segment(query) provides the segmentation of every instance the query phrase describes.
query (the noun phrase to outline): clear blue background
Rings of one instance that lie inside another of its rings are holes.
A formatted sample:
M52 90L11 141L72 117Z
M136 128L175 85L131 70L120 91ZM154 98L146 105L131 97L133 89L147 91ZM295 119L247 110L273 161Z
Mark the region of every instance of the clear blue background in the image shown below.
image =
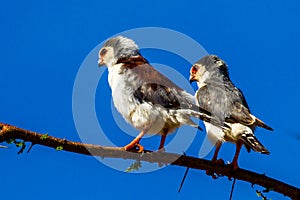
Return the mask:
M151 26L170 28L186 34L199 42L210 53L217 54L228 63L232 80L243 90L253 113L275 128L273 134L259 128L256 135L271 152L270 157L253 152L249 154L243 149L240 158L240 167L263 173L299 187L300 183L299 172L300 167L299 148L299 124L300 98L299 89L300 81L298 75L300 71L299 56L300 43L299 39L300 29L300 2L295 0L265 1L195 1L191 2L161 1L31 1L2 1L0 8L1 71L0 75L1 97L0 121L13 124L17 126L62 138L79 141L72 117L72 90L76 74L83 60L92 49L101 42L112 35L133 28ZM110 169L92 157L57 151L36 145L29 154L16 155L18 150L11 144L8 149L0 149L1 164L0 193L1 199L125 199L131 198L154 199L228 199L230 191L231 183L225 177L214 181L202 171L190 170L181 193L176 193L185 169L180 167L171 166L155 172L144 174L130 174ZM144 55L148 60L167 64L180 71L184 76L188 77L189 64L173 59L166 53L160 54L145 50ZM249 183L238 181L234 193L234 199L258 199ZM111 120L108 128L112 134L121 136L117 142L120 146L127 143L133 138L123 135ZM187 153L196 157L203 138L203 134L199 133ZM231 160L235 150L234 145L228 144L221 149L220 155L226 160ZM110 91L107 83L104 79L98 89L106 93L107 97L102 100L104 105L110 105ZM271 192L268 196L274 199L285 199L280 195ZM147 146L150 150L158 145L159 137L154 137L155 144ZM97 112L101 113L101 106L97 103ZM107 113L108 119L112 114Z

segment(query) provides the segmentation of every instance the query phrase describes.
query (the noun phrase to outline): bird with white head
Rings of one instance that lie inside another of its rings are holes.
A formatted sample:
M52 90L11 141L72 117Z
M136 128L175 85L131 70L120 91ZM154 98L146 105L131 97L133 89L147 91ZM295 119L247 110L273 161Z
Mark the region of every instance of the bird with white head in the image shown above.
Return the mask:
M166 137L168 134L173 132L182 125L186 124L201 129L200 127L191 120L192 116L212 123L222 128L221 124L210 117L210 113L194 104L194 97L176 85L170 80L155 69L148 62L141 54L138 47L132 39L120 36L107 40L99 52L98 66L106 65L108 68L108 81L111 88L114 105L118 111L124 118L127 122L140 131L137 137L124 147L125 150L130 150L138 147L140 152L144 150L143 146L139 143L142 137L147 133L161 134L161 139L159 149L163 149Z

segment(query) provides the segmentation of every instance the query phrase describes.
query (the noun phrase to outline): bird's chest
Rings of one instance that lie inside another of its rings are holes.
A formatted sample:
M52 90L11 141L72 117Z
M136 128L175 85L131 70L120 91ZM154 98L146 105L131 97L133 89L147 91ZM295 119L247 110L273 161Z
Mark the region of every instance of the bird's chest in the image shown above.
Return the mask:
M134 97L134 89L132 86L132 81L134 81L134 78L127 75L127 74L115 72L113 71L114 72L109 72L108 80L112 91L112 96L114 104L116 108L120 113L127 121L130 121L130 117L131 113L135 110L138 105L137 101Z

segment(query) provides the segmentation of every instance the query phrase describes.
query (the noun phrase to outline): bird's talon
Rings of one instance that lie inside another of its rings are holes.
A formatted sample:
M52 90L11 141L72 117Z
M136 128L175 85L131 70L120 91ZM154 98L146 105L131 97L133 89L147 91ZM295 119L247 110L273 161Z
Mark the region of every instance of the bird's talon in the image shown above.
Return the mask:
M206 173L207 175L213 177L211 178L215 179L219 178L219 175L214 172L210 170L207 170Z
M136 146L138 149L138 150L136 151L140 153L144 151L144 147L137 142L133 142L123 147L124 150L127 151L134 150Z
M140 153L144 152L144 147L138 143L136 143L135 146L138 147L139 150L136 152Z
M223 159L220 159L212 161L214 165L215 164L220 165L224 165L225 163Z
M232 172L233 175L235 171L239 169L239 168L238 164L233 162L233 163L228 164L228 166L232 168L233 171ZM229 175L228 178L229 181L231 181L233 177L234 176Z
M235 172L238 168L239 170L239 167L237 163L231 163L227 165L230 166Z
M135 146L129 145L127 145L122 148L126 151L132 150Z

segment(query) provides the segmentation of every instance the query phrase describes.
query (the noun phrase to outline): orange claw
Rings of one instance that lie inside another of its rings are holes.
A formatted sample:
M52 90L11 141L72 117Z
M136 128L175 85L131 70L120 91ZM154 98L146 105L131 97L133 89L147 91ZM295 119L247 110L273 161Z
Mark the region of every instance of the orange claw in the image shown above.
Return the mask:
M142 131L138 136L127 145L123 147L126 151L134 149L137 146L139 148L138 152L142 152L144 151L144 147L141 145L139 143L141 139L145 134L148 131Z
M143 146L139 144L139 141L133 140L132 142L125 146L123 148L127 151L134 149L136 147L138 147L139 151L138 149L138 152L143 152L144 151L144 147Z
M133 149L135 147L135 143L133 146L131 143L123 147L125 150L126 151Z
M138 152L140 153L144 151L144 147L138 143L136 143L136 145L139 149Z

